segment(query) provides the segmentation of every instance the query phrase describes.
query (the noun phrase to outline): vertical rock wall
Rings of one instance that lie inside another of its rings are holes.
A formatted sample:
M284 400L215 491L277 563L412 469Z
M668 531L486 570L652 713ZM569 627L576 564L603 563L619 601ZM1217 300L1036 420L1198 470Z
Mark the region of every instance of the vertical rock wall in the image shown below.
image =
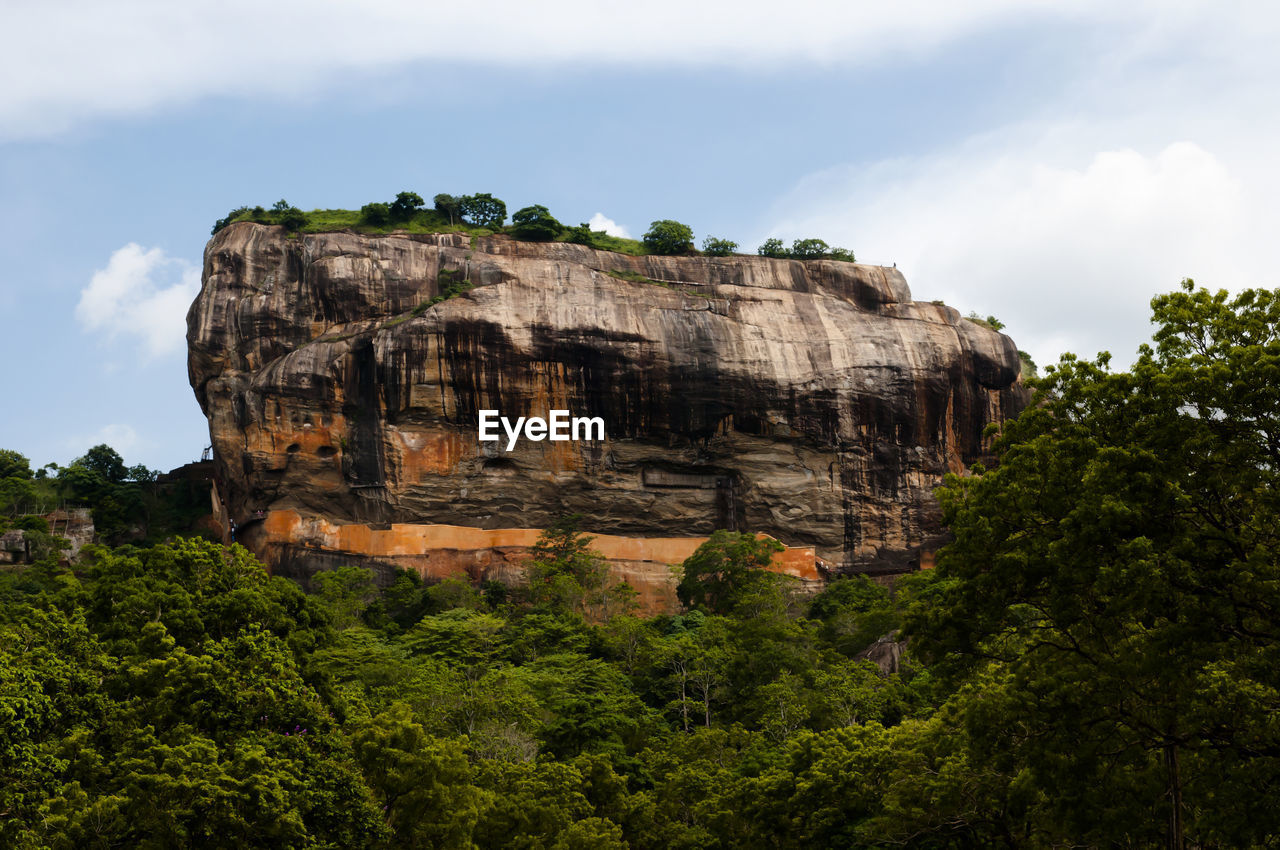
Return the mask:
M946 471L960 471L983 453L983 428L1017 414L1027 401L1012 340L964 319L952 308L914 301L896 269L825 261L790 261L751 257L629 257L566 244L539 244L452 234L378 237L336 233L287 237L280 228L240 222L219 232L206 249L203 288L188 314L191 383L210 423L220 492L249 542L257 520L283 509L338 524L438 524L485 529L542 528L562 512L582 513L591 532L630 537L701 537L720 527L767 533L792 546L813 547L819 559L840 571L895 572L912 568L944 539L932 490ZM477 440L477 415L485 408L512 418L563 409L605 421L604 441L483 443ZM462 295L433 303L446 281L473 285ZM307 552L325 548L299 544L289 569L307 572Z

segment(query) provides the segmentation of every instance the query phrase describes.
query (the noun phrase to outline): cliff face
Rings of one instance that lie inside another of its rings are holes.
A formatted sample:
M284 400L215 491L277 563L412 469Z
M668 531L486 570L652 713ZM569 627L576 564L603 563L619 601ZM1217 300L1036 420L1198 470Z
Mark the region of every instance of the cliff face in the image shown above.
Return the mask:
M1026 402L1014 343L942 306L913 302L902 274L879 266L745 257L629 257L566 244L539 244L453 234L379 237L334 233L287 238L279 228L239 222L217 233L206 249L202 291L188 313L189 373L210 427L225 510L252 540L254 520L283 510L341 525L437 524L487 529L544 527L562 512L582 513L588 531L631 537L694 537L727 528L769 533L789 545L810 547L836 570L883 572L908 569L942 540L933 490L944 471L959 471L981 453L983 427L1017 413ZM478 442L477 417L483 408L510 416L546 416L551 408L604 419L606 440L575 442ZM274 551L275 560L304 561L308 542ZM442 289L466 281L474 288L432 305Z

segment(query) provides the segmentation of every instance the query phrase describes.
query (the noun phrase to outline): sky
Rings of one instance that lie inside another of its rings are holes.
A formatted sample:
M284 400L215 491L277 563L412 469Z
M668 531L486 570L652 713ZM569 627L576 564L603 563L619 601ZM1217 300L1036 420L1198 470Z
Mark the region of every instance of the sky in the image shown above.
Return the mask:
M235 207L286 200L303 208L354 208L410 189L423 195L492 192L514 209L541 202L559 218L640 236L654 219L673 218L751 250L766 238L819 237L871 263L898 264L916 297L999 318L1015 341L1043 366L1069 351L1088 357L1107 350L1121 369L1150 335L1149 300L1189 277L1210 288L1280 287L1271 253L1280 220L1280 7L1259 2L1152 0L898 0L894 2L559 2L440 3L423 0L269 2L8 0L0 5L0 333L0 447L22 451L34 464L66 463L104 441L134 462L165 470L198 458L210 439L185 375L185 311L199 288L203 249L213 222Z

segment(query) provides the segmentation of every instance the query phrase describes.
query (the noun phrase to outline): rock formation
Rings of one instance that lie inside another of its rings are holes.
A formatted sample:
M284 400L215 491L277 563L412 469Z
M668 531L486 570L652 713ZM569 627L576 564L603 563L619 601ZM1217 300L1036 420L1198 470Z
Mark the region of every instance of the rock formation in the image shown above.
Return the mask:
M1014 342L944 306L914 302L897 269L830 261L796 261L749 257L633 257L572 245L453 234L369 236L345 232L288 236L278 227L239 222L217 233L206 248L202 290L188 313L189 378L209 422L225 519L278 568L303 574L333 559L323 536L271 537L267 528L363 525L372 533L412 523L483 529L538 529L565 511L582 514L588 531L623 537L700 537L720 527L767 533L792 546L809 547L834 571L886 572L911 570L945 538L932 490L946 471L961 471L983 452L983 430L1019 412L1027 401ZM516 416L546 416L552 408L604 419L604 441L484 443L477 440L478 412L488 408ZM340 558L387 560L356 542L344 545ZM299 517L297 523L261 522L280 512Z

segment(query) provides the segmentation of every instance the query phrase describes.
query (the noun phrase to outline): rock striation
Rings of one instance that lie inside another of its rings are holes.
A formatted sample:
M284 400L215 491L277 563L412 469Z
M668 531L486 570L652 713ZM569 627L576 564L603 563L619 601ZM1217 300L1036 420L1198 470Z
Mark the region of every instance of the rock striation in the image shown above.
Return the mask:
M238 222L217 233L206 247L202 288L188 314L189 375L209 424L223 514L280 569L303 574L326 562L326 538L272 538L266 529L359 524L377 532L414 524L484 529L542 528L562 513L581 513L590 532L625 537L701 537L720 527L766 533L793 547L811 547L830 570L890 573L917 568L945 538L932 490L946 471L960 472L984 453L983 429L1017 414L1029 400L1012 340L964 319L953 308L915 301L897 269L857 264L744 257L631 257L575 245L449 234L369 236L346 232L287 236L280 227ZM605 440L571 442L479 442L478 414L488 408L514 419L562 409L605 421ZM340 556L382 562L374 552L343 551ZM299 522L261 521L285 510Z

